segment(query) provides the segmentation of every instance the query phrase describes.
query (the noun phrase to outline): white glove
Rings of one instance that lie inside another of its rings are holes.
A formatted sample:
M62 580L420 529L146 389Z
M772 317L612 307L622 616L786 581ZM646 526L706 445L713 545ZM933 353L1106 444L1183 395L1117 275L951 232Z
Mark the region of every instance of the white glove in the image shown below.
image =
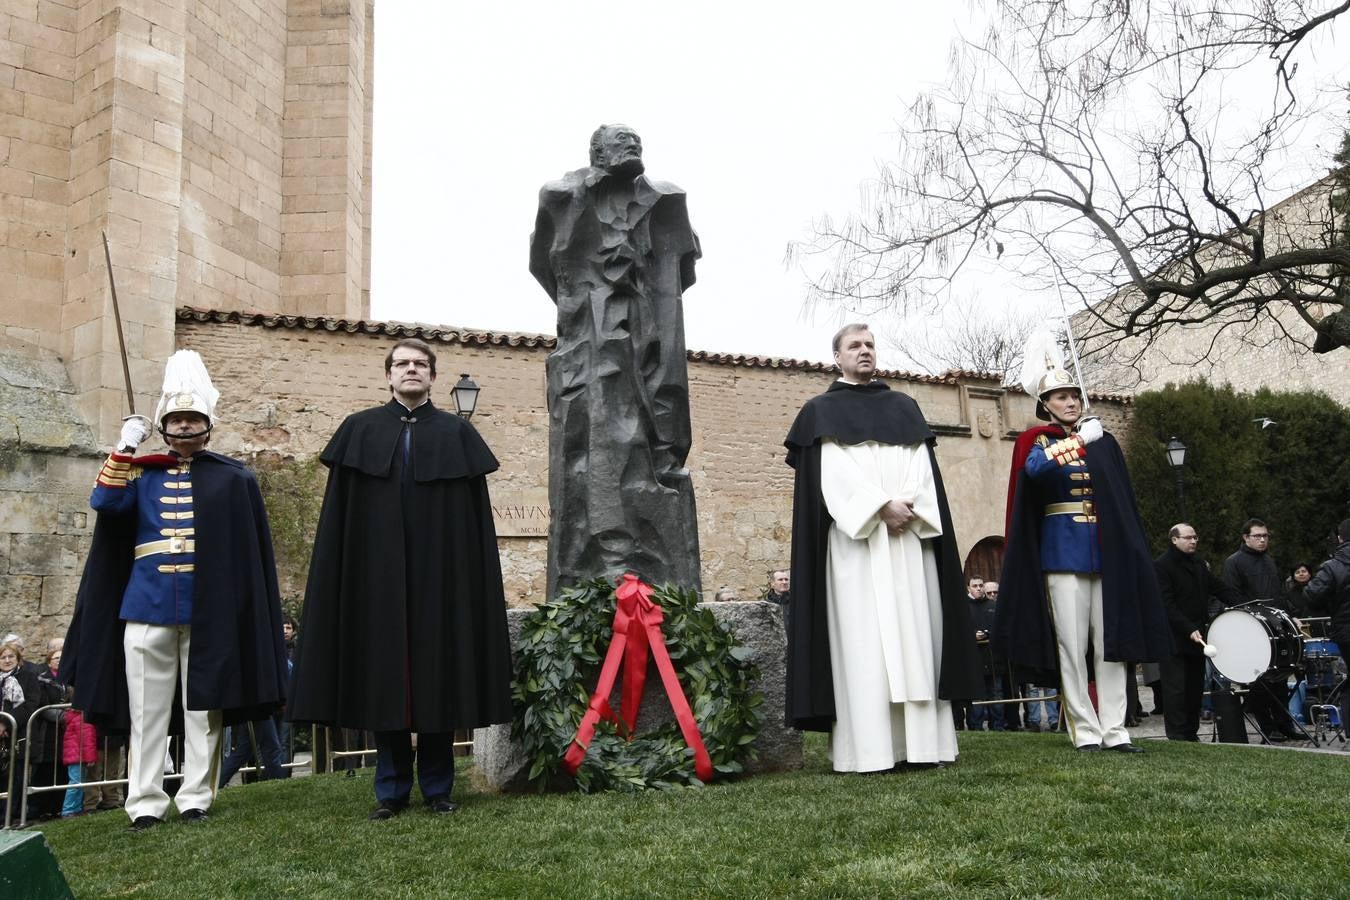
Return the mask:
M1094 416L1083 419L1078 426L1077 432L1084 445L1089 444L1099 439L1103 436L1104 430L1099 418Z
M150 436L152 429L150 420L144 416L132 415L124 419L116 449L120 452L132 452L146 439Z

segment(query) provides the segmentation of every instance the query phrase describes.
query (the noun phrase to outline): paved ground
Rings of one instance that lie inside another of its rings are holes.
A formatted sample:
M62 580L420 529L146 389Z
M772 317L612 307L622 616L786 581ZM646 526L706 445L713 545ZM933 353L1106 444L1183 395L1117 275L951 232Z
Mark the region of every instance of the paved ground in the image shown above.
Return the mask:
M1350 756L1350 743L1345 740L1324 735L1320 741L1292 740L1283 743L1263 745L1267 749L1330 753L1344 753ZM1162 715L1150 715L1140 720L1140 725L1130 728L1131 737L1137 741L1165 740ZM1214 722L1201 722L1199 737L1202 742L1211 742L1214 737ZM1140 686L1140 699L1143 709L1150 710L1154 706L1151 688ZM1247 730L1249 745L1261 745L1262 739L1248 721Z

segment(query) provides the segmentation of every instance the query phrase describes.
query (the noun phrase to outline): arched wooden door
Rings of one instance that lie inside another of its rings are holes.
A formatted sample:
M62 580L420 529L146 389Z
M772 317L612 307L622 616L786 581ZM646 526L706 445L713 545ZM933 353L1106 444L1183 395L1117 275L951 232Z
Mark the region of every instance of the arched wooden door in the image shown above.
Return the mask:
M977 576L986 580L997 581L1000 575L1005 544L1004 537L991 535L982 539L972 548L965 561L964 568L964 576L966 580Z

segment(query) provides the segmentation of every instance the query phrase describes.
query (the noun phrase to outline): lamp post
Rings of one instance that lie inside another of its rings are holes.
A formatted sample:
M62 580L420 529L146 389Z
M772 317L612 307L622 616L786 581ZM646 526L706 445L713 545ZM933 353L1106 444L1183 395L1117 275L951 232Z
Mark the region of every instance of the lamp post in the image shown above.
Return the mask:
M1180 520L1184 522L1187 517L1184 493L1184 466L1187 447L1176 436L1172 436L1165 448L1168 461L1173 470L1175 475L1180 515Z
M452 389L452 393L458 415L466 419L470 419L475 410L480 388L470 377L468 373L462 373L461 378Z

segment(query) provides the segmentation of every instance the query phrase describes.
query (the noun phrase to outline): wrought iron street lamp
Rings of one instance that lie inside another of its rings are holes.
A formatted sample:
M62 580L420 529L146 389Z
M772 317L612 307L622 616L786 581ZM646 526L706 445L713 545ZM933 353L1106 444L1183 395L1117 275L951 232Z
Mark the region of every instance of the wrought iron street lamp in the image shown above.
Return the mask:
M461 377L452 389L452 393L458 415L466 419L471 418L475 410L479 393L481 389L470 377L468 373L462 373Z
M1168 461L1173 470L1175 475L1180 515L1180 520L1185 521L1187 517L1184 493L1184 468L1187 446L1174 435L1167 444L1165 450Z

